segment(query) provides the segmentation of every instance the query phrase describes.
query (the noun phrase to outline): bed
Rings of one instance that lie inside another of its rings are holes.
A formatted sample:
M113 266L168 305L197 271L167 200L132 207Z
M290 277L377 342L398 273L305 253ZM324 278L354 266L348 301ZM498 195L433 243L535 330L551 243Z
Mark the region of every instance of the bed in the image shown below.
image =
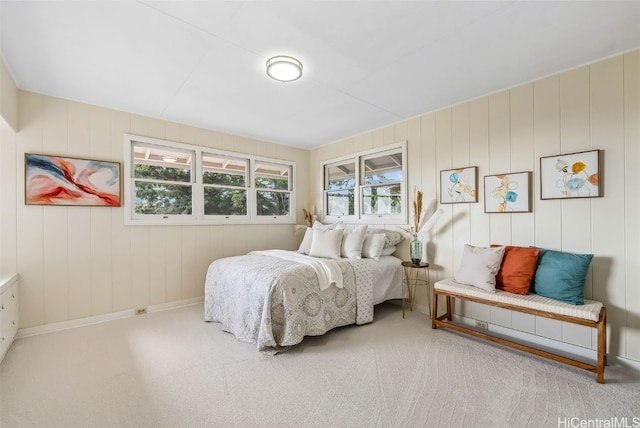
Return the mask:
M297 251L267 250L252 252L246 255L219 259L210 264L206 275L204 319L220 323L224 331L232 333L239 341L255 344L260 352L270 354L281 352L301 342L305 336L322 335L333 328L353 324L365 324L373 321L374 305L393 299L402 299L402 275L401 260L388 254L373 258L341 258L337 259L314 257Z

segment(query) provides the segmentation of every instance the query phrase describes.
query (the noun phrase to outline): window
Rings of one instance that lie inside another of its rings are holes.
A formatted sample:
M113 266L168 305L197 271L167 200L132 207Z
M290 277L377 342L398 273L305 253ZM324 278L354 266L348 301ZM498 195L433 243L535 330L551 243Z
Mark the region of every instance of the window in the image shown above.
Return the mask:
M325 198L326 212L328 216L351 216L355 215L355 202L356 174L355 161L349 160L324 166L325 177Z
M125 224L207 224L260 223L295 223L295 200L293 190L294 162L263 158L242 154L130 135L125 135L124 141L125 159L125 195L126 205Z
M349 157L323 163L323 188L324 192L323 205L327 221L354 221L364 220L369 223L406 224L407 218L406 195L406 142L385 149L365 152L356 154Z
M249 161L245 159L209 154L202 154L202 178L204 189L204 215L238 216L248 216L247 204L248 186L247 174L249 170Z
M362 183L362 200L361 205L364 215L395 215L402 214L402 184L404 179L403 172L402 152L393 151L393 152L381 154L372 154L361 159Z
M255 184L257 200L257 216L287 216L291 213L290 209L291 205L290 201L291 193L291 166L263 161L256 161L255 172Z
M151 144L141 144L133 145L133 168L132 172L133 188L133 201L134 217L144 216L155 217L161 217L170 215L183 216L193 216L193 191L192 187L193 169L191 161L193 157L193 151L181 151Z

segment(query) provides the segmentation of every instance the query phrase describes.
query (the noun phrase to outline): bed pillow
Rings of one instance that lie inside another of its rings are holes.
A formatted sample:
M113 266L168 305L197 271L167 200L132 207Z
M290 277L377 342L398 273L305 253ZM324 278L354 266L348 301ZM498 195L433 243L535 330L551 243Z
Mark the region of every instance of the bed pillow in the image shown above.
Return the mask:
M391 246L389 247L384 247L381 253L381 256L388 256L392 255L396 252L397 248L396 246Z
M584 305L584 285L593 254L575 254L551 250L539 249L540 253L532 291L536 294L575 305Z
M339 229L332 230L314 229L313 232L313 237L310 250L309 255L315 257L338 259L340 259L341 247L343 231Z
M496 288L515 294L527 295L534 278L538 262L539 250L536 248L512 246L505 246L505 250L501 266L496 276ZM491 247L500 247L495 244Z
M308 255L310 251L313 237L313 229L308 227L306 228L305 234L298 250L299 253L306 254Z
M505 247L478 247L466 244L463 251L462 259L460 268L454 277L455 281L461 283L477 287L491 292L495 292L496 276L500 268L504 253Z
M313 229L333 230L336 229L343 229L343 224L341 221L339 222L327 224L326 225L321 223L316 220L313 224Z
M357 227L350 231L345 230L342 239L341 252L341 256L345 258L351 258L360 259L362 254L362 249L367 229L367 225Z
M309 255L313 238L313 229L331 230L336 229L343 229L343 222L338 222L334 223L325 225L321 223L316 220L313 224L312 228L307 228L305 234L298 250L298 252L304 254Z
M383 234L385 237L385 241L384 248L389 247L396 246L406 238L400 232L391 230L383 229L370 229L367 231L367 235L379 234Z
M362 258L372 258L375 260L379 260L383 250L385 243L385 235L380 233L366 236L363 243L362 252Z

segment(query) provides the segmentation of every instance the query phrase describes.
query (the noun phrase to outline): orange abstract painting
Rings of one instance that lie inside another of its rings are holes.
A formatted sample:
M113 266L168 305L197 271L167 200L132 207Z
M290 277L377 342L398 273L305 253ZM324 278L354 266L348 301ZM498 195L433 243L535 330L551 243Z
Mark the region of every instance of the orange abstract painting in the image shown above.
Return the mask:
M25 154L25 204L30 205L51 205L104 206L119 207L121 202L120 164L115 162L33 154Z

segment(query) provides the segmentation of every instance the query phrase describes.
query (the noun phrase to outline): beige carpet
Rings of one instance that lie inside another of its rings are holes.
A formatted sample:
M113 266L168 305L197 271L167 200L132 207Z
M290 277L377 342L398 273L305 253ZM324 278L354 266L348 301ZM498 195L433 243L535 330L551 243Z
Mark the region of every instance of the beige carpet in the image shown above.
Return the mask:
M309 338L288 352L272 357L259 354L252 345L237 342L232 335L222 332L218 323L203 323L201 304L17 340L2 363L0 382L0 424L1 428L25 427L525 427L570 427L582 421L615 420L640 426L640 378L616 366L606 368L606 385L597 384L592 374L442 330L432 330L424 313L412 312L403 321L399 306L386 304L377 307L374 324L341 328L321 337Z

